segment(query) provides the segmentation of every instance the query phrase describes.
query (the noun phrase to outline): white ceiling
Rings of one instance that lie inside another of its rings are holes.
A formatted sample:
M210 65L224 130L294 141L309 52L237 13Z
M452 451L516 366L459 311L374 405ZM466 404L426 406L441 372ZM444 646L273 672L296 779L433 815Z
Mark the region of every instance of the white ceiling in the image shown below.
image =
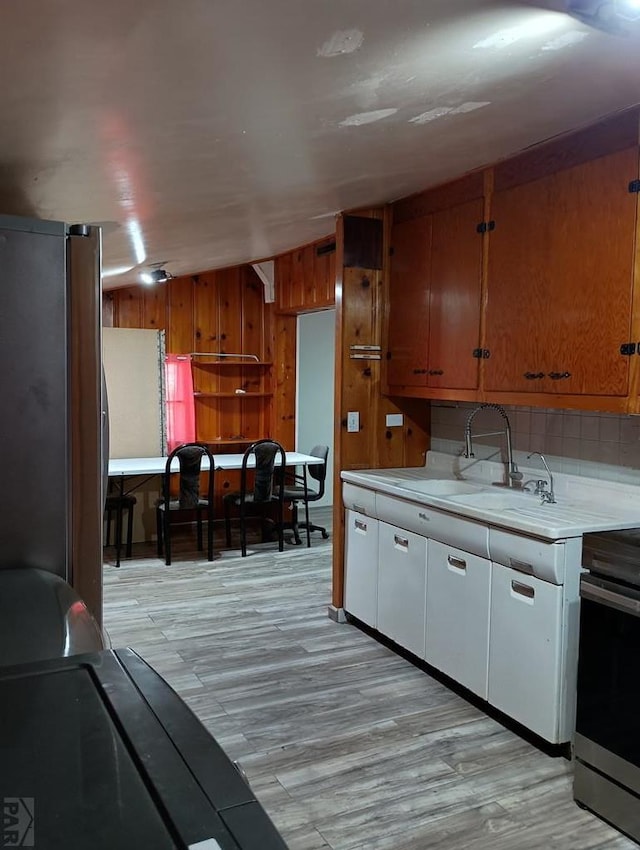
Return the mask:
M334 213L408 195L640 100L640 25L630 25L627 36L614 36L590 28L561 12L562 0L537 3L482 0L85 0L23 0L3 4L0 62L0 212L104 224L104 270L122 267L132 270L105 280L106 288L138 281L141 268L160 263L175 275L265 258L332 232Z

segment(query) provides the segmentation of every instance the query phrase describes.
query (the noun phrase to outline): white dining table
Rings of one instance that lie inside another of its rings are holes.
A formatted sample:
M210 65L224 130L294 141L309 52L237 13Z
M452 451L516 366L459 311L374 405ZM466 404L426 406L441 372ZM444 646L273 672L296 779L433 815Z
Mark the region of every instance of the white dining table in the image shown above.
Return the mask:
M164 474L166 465L167 457L124 458L109 459L108 472L110 478ZM213 454L214 470L237 470L242 469L243 453ZM307 466L317 464L324 464L324 459L293 451L286 453L286 466ZM203 455L202 462L202 469L206 471L209 469L209 459ZM179 472L179 464L177 456L172 463L171 471ZM255 457L250 457L247 466L250 468L255 466Z
M121 496L125 494L125 481L129 478L141 477L145 480L130 487L127 493L134 491L140 484L154 476L164 474L168 457L163 455L156 457L120 458L109 459L108 470L108 477L116 482ZM228 454L213 454L214 470L240 470L242 466L244 453L230 453ZM305 466L304 475L306 489L306 466L325 463L325 459L293 451L285 453L286 466ZM116 564L120 565L120 558L121 540L117 540L116 547ZM201 470L208 471L210 467L208 457L203 456ZM179 462L177 457L172 461L171 472L179 472ZM248 458L247 468L255 467L255 456Z

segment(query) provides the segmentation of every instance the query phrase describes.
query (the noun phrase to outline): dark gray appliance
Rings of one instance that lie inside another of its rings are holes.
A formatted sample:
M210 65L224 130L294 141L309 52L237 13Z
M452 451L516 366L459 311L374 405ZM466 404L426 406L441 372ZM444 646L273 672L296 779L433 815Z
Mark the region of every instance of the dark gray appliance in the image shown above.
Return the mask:
M222 749L165 681L131 650L107 651L0 670L0 703L3 707L0 740L1 763L0 792L5 808L0 846L34 846L40 850L164 850L286 850L286 845L249 787Z
M91 620L91 616L101 625L102 595L103 434L105 405L101 377L101 244L99 228L0 215L0 361L2 365L2 415L0 419L0 444L2 448L2 495L0 517L0 664L70 653L74 647L101 649L100 631ZM83 636L77 642L74 636L76 627Z
M640 670L638 663L640 656L640 528L627 531L585 535L583 547L583 564L590 572L581 576L581 603L575 753L574 799L639 842L640 840Z

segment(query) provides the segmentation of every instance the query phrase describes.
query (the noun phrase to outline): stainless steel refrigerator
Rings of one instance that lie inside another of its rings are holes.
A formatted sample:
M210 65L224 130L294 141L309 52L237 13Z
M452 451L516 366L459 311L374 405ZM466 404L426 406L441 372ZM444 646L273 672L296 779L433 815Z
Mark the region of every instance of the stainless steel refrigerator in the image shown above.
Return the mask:
M3 590L13 572L24 585L25 571L47 581L61 608L72 606L72 616L64 626L65 630L83 605L73 605L76 593L100 625L102 618L102 526L106 423L101 360L101 238L99 228L0 215L0 359L2 398L0 409L1 484L0 527L0 600L8 595ZM23 616L31 616L36 625L45 615L33 610L33 600L24 588L15 598L20 599ZM0 664L3 643L11 638L10 628L19 628L19 619L13 611L14 624L7 624L4 610L0 619Z

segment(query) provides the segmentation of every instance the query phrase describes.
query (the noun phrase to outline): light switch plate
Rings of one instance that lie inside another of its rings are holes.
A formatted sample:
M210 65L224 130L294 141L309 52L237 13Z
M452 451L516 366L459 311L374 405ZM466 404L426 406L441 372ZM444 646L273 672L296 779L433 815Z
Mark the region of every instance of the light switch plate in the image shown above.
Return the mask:
M386 414L386 426L388 427L403 426L403 414L399 413L395 414Z
M359 420L359 411L351 411L347 413L347 432L351 433L360 431Z

